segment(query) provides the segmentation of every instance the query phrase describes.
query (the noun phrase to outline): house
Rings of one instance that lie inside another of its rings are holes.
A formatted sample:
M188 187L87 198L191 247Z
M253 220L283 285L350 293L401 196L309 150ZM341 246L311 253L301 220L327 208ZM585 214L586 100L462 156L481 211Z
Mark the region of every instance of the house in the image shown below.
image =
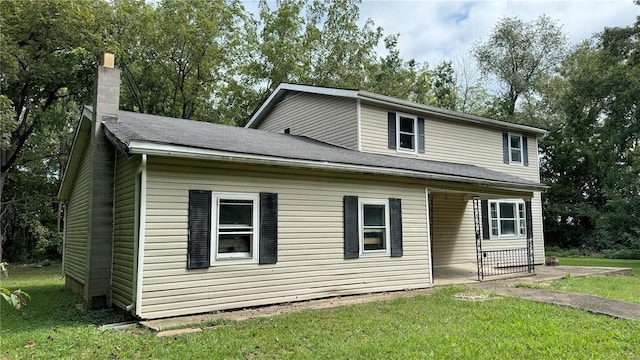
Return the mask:
M95 105L83 109L59 193L65 209L63 270L67 287L82 294L87 308L117 306L145 319L150 319L334 296L431 287L434 282L434 268L469 263L476 265L479 279L501 270L533 271L533 265L543 263L544 249L540 193L546 187L540 183L537 144L543 130L440 109L357 90L281 84L254 113L244 128L134 113L118 110L120 71L113 67L113 56L107 55L97 71Z

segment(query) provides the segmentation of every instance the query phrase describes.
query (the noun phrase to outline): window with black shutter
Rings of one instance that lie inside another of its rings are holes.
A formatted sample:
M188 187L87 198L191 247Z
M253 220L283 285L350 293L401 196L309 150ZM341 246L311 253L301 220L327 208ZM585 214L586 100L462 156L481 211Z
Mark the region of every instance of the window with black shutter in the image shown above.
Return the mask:
M388 112L388 148L396 150L400 152L421 153L425 153L425 122L424 118L417 117L413 115L393 112Z
M361 256L389 256L398 257L403 255L402 248L402 224L401 199L364 199L353 196L344 196L344 258L357 258Z
M188 268L203 268L211 265L249 263L271 264L277 262L277 194L273 193L249 194L225 193L213 193L209 191L190 190L189 195L189 227L188 250Z

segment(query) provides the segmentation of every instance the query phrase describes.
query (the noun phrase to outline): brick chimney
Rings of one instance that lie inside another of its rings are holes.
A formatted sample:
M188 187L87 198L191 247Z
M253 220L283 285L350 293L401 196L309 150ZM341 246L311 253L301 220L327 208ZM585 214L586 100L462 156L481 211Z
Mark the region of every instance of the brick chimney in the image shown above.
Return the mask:
M120 70L114 67L114 55L106 53L103 57L101 64L97 69L94 91L93 117L91 147L92 164L89 191L89 222L84 293L85 309L97 309L111 306L111 283L113 256L113 224L114 166L115 148L106 138L103 132L102 119L109 117L117 117L119 108L120 78Z

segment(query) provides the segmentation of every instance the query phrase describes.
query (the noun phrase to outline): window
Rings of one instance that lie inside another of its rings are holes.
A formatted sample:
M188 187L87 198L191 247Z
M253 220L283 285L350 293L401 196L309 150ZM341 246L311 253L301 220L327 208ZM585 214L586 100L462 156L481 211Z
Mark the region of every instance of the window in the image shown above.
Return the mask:
M243 194L225 193L214 193L209 190L189 190L187 269L193 269L206 268L213 265L245 263L273 264L277 263L278 213L278 193Z
M515 200L505 200L501 201L489 201L489 211L491 238L521 238L526 236L526 225L525 204L523 201Z
M359 224L361 224L360 233L360 244L361 254L380 254L389 255L389 244L389 202L385 199L380 200L374 199L360 199L359 205Z
M233 260L248 261L252 262L257 260L258 223L258 213L257 209L258 201L258 195L248 194L221 194L214 194L214 206L213 210L214 218L214 235L213 258L216 260Z
M397 141L398 146L398 150L403 151L416 152L417 126L417 118L413 116L404 114L398 114L397 119L398 138Z
M510 164L523 164L523 143L521 135L517 135L509 134L509 160Z

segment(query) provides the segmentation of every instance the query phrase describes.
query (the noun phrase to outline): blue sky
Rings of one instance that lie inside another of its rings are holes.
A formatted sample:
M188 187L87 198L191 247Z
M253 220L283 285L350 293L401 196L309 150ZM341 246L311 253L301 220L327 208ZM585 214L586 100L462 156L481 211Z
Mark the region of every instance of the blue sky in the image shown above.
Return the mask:
M399 44L402 58L407 59L413 58L420 62L426 61L433 65L445 60L455 61L467 56L471 45L476 40L485 39L499 18L517 16L524 20L532 20L540 15L545 14L559 21L568 35L572 44L576 44L607 27L632 25L640 12L640 6L633 5L633 0L565 1L556 0L518 1L444 1L426 0L400 1L364 0L360 8L362 24L368 18L372 19L377 26L383 26L385 35L400 33ZM249 11L257 11L257 1L245 0L244 3ZM382 45L379 54L384 55Z

